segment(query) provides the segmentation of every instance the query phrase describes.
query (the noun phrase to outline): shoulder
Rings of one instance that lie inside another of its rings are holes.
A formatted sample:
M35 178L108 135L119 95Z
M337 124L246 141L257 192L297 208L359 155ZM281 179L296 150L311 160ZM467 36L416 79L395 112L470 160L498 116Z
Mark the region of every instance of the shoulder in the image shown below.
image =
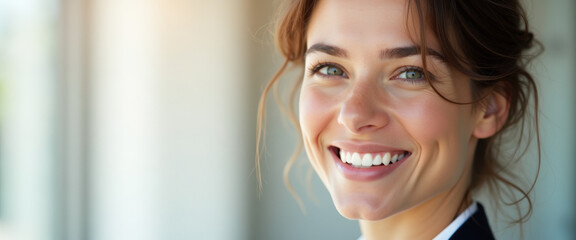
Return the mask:
M486 240L495 239L487 219L484 209L482 205L478 203L478 208L476 212L450 237L450 240Z

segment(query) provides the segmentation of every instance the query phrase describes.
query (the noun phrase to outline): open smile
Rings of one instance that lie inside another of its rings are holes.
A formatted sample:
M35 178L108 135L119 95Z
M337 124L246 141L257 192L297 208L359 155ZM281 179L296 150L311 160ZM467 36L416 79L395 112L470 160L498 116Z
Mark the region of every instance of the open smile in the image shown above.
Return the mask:
M351 151L344 150L334 146L328 147L342 162L358 168L367 168L375 166L387 166L398 162L408 157L412 154L408 151L397 151L375 152L363 153Z
M372 181L381 178L390 174L409 158L412 154L411 152L403 150L377 151L367 152L363 152L348 150L344 150L335 146L330 146L329 149L339 171L348 179L358 181Z

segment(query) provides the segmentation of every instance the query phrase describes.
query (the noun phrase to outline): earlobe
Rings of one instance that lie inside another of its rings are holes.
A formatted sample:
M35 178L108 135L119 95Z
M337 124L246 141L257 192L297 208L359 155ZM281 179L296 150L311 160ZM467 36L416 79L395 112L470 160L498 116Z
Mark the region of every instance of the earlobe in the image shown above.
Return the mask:
M498 93L494 92L487 99L488 103L481 117L477 123L474 130L473 135L479 139L488 138L492 136L501 129L507 118L509 111L509 103L508 99L504 96Z

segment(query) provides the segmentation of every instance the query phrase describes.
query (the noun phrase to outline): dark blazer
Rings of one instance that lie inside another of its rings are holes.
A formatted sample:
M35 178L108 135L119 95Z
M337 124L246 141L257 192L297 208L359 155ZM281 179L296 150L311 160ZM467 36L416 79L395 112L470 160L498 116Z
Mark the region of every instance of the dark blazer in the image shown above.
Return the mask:
M495 239L493 235L486 216L483 206L479 203L477 204L478 208L477 211L450 237L450 240L488 240Z

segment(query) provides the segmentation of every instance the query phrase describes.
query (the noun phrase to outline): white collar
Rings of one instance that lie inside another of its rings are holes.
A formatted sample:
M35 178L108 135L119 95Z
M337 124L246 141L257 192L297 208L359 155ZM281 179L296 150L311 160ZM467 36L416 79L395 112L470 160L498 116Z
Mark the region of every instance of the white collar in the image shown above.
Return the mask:
M478 208L476 202L474 202L455 219L441 232L435 237L434 236L433 240L448 240L472 215L476 213Z
M477 212L478 207L476 202L474 202L466 209L455 219L441 232L435 237L434 236L433 240L448 240L471 216ZM365 240L363 236L359 236L358 240Z

